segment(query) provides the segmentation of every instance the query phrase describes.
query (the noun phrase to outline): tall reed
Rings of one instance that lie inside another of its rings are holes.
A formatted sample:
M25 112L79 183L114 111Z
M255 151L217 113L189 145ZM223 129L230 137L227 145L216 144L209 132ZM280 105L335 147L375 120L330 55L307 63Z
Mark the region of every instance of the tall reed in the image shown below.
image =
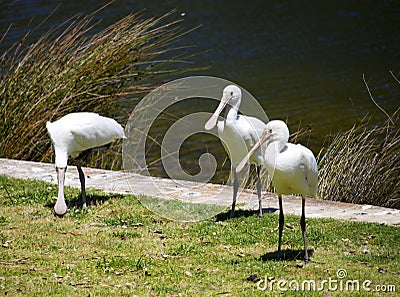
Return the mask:
M321 150L318 156L319 164L319 194L321 198L352 203L369 204L396 208L400 208L400 118L399 109L391 118L384 122L373 126L367 122L355 125L349 130L336 135L328 147Z
M57 119L70 112L83 111L97 112L103 115L116 117L123 125L133 106L122 106L120 99L130 97L137 100L141 93L148 92L161 83L163 76L181 71L179 56L175 51L175 57L166 58L166 54L176 50L173 43L183 33L177 21L170 21L171 13L159 18L145 19L137 14L131 14L103 30L98 29L99 24L93 21L94 14L86 16L77 16L68 20L61 25L45 33L34 44L26 44L27 34L0 57L0 134L2 138L0 145L0 157L42 161L51 161L52 155L50 140L46 132L45 123ZM104 157L96 160L101 163L105 162Z

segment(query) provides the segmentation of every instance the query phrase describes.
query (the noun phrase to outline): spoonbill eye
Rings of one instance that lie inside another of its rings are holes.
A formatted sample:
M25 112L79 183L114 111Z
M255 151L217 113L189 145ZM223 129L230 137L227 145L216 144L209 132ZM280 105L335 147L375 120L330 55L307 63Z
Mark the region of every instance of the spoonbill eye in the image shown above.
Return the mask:
M233 91L229 94L232 96L233 96Z

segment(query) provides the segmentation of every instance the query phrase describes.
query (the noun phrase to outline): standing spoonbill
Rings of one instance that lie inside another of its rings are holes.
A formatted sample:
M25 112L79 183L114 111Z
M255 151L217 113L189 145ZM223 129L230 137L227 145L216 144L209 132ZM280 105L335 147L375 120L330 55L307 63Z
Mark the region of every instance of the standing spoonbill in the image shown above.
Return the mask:
M126 138L122 126L113 119L101 116L96 113L85 112L69 113L55 122L47 122L46 127L54 146L55 154L55 161L58 183L58 197L54 209L56 215L63 216L67 211L67 206L64 197L64 186L65 174L67 166L68 156L75 158L82 153L94 148L102 147L117 139ZM85 182L85 177L79 163L77 166L81 187L81 192L83 207L87 207L86 203Z
M304 257L305 263L309 263L309 258L307 248L306 232L305 209L305 196L316 198L317 196L318 172L316 160L311 150L299 144L288 143L289 137L289 131L287 125L282 120L272 120L267 125L260 139L239 164L236 169L239 172L244 166L250 156L261 146L265 165L269 175L272 180L272 184L275 188L278 194L280 212L279 215L279 230L278 253L281 258L281 243L284 221L284 217L282 203L282 194L299 194L302 198L302 213L300 222L304 244Z
M231 213L231 218L233 218L239 184L236 170L235 169L238 164L259 139L266 126L264 122L256 118L237 114L241 103L242 95L240 88L234 85L229 85L224 88L222 97L220 103L215 111L205 125L205 130L210 130L217 125L219 137L229 156L231 161L231 170L233 173L233 199ZM259 204L259 217L262 217L261 187L260 172L260 168L263 162L260 149L250 157L250 163L256 164L257 178L256 186ZM224 120L217 121L220 114L226 106L225 116Z

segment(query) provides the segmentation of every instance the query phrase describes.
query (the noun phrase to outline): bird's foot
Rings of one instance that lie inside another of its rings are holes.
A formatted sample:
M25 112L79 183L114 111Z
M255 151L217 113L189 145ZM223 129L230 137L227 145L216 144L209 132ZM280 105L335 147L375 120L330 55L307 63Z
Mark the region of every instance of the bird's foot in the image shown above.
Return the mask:
M258 216L260 218L264 217L263 216L263 212L261 211L259 211Z

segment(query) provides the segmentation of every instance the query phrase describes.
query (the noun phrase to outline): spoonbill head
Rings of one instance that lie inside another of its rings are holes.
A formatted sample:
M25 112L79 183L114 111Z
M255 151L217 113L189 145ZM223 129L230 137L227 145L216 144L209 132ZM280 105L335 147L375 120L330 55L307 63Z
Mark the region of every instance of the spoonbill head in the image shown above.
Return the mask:
M126 138L122 127L113 119L101 116L96 113L85 112L69 113L55 122L47 122L46 127L53 144L55 153L55 161L58 183L58 197L54 209L56 215L63 216L67 211L67 206L64 197L64 183L66 170L69 156L76 158L82 153L90 149L104 146L119 138ZM79 164L78 169L81 185L83 206L86 207L85 186L84 174Z
M313 153L308 148L298 144L288 143L289 135L289 131L285 122L278 120L274 120L267 123L266 128L259 140L239 164L236 169L237 171L241 170L251 155L261 146L264 159L264 164L272 181L272 184L275 188L278 194L280 212L279 219L279 232L278 251L281 255L281 242L284 220L282 201L282 194L297 194L302 196L302 214L300 222L303 236L304 246L304 257L306 264L309 260L307 248L306 233L305 210L305 197L317 197L318 172L316 160Z
M233 175L233 200L231 213L231 217L234 217L234 211L239 184L237 173L234 169L243 158L251 147L257 142L262 133L265 128L265 123L254 117L239 115L238 111L241 103L242 95L241 89L234 85L229 85L223 89L221 100L217 108L205 125L205 129L209 130L213 128L217 125L219 138L221 139L222 143L230 158ZM259 202L259 216L262 217L261 194L260 167L262 163L261 151L259 150L252 155L249 162L256 164L258 177L256 185ZM223 120L218 121L219 116L225 108L225 116Z
M228 86L224 88L222 97L219 104L217 108L213 114L207 122L206 121L205 128L206 130L210 130L215 127L216 124L219 116L225 107L229 104L237 114L239 108L241 103L242 95L240 88L234 85L228 85Z

